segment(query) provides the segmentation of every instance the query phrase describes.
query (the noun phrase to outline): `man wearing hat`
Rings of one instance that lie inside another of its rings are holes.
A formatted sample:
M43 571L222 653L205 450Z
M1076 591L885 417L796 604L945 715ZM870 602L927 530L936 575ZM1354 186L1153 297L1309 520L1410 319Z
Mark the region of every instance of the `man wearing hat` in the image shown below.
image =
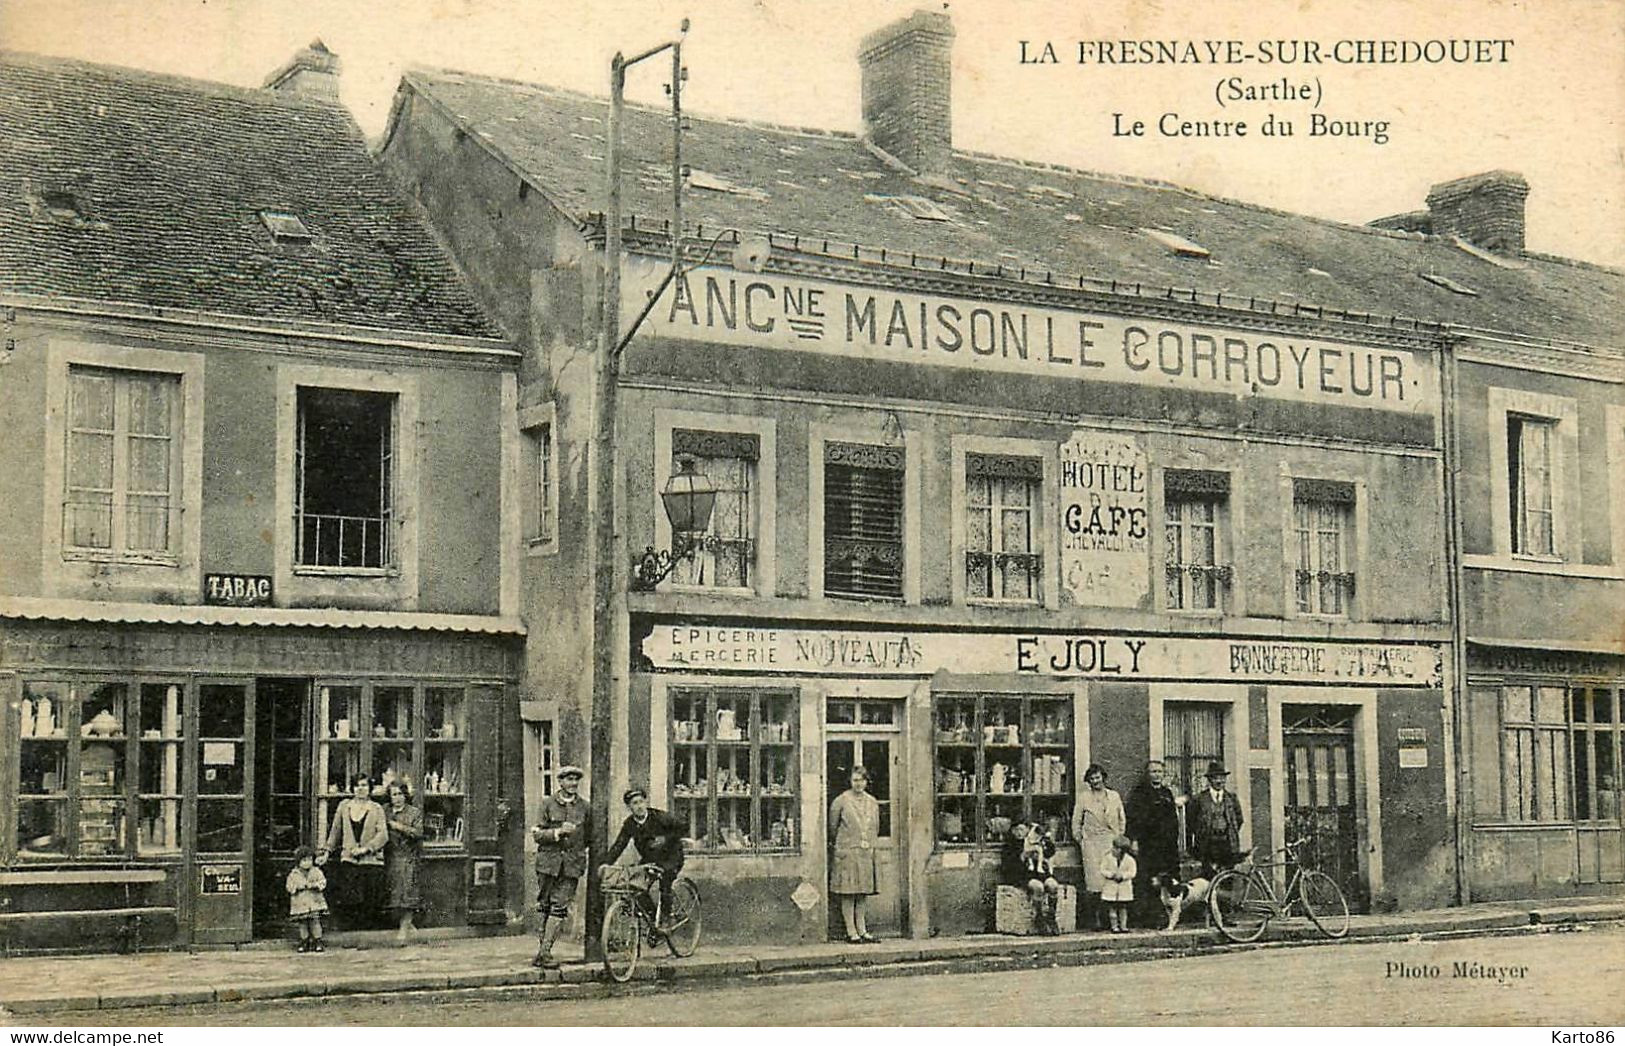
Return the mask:
M623 802L630 811L604 860L608 864L615 864L629 844L635 845L641 863L659 866L660 912L667 921L671 918L673 904L672 885L684 864L683 836L685 827L665 811L651 807L646 789L634 786L623 793Z
M1191 855L1203 862L1206 874L1210 878L1218 871L1234 866L1241 850L1240 835L1243 819L1240 802L1225 786L1229 772L1221 762L1211 761L1206 769L1207 786L1191 802Z
M578 794L583 772L579 766L565 765L557 773L557 792L542 799L541 824L531 827L531 834L537 845L538 909L540 914L539 949L532 966L552 968L560 964L552 955L552 948L566 920L581 877L587 871L589 842L587 802Z

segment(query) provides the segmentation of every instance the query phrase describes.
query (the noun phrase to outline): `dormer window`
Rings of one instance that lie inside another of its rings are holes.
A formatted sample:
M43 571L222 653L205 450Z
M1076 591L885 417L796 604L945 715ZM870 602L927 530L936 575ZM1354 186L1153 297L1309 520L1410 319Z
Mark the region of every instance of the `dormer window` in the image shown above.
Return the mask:
M80 198L73 192L69 190L56 189L44 191L41 195L41 200L46 208L55 216L65 218L83 218L84 209Z
M1170 251L1177 256L1198 259L1209 259L1211 252L1206 248L1183 236L1166 230L1146 228L1139 230L1145 235Z
M260 210L259 217L275 241L281 243L308 243L313 239L313 235L299 216L290 212L274 210Z
M926 197L915 195L890 195L870 194L865 197L868 202L888 204L895 207L914 219L921 220L947 222L951 217L934 201Z

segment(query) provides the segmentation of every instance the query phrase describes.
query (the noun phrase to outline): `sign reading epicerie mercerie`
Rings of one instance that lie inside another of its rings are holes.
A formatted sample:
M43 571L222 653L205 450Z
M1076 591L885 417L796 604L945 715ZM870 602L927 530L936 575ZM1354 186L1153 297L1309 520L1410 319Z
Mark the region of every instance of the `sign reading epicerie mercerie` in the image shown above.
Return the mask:
M1431 375L1413 353L1313 338L1092 314L1063 309L900 292L780 276L701 267L676 280L649 314L649 333L661 337L973 369L1169 387L1397 411L1426 411L1430 402ZM636 316L659 284L666 266L634 258L625 262L623 309Z
M927 677L940 669L961 673L1010 673L1063 678L1305 683L1432 687L1440 685L1440 648L1434 644L1350 643L1264 639L1227 639L1093 633L983 633L811 630L680 624L657 625L641 646L655 669Z

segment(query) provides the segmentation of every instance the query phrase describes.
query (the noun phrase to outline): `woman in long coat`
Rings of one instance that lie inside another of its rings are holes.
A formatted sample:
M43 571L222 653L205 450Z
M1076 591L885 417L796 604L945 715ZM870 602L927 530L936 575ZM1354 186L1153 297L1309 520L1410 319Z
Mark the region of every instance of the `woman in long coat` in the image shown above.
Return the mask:
M1085 788L1079 798L1073 821L1073 832L1080 845L1082 866L1085 878L1085 905L1090 915L1088 921L1100 929L1100 895L1106 882L1100 868L1103 860L1111 852L1113 840L1124 832L1126 820L1124 807L1119 793L1106 786L1106 773L1099 764L1091 764L1084 773Z
M868 774L860 765L850 771L850 788L833 800L829 817L829 829L833 842L830 882L830 892L838 897L848 940L852 943L868 943L878 939L868 933L866 922L865 898L878 892L876 852L880 814L878 801L867 792Z
M389 806L386 812L389 839L386 851L386 877L388 889L388 907L397 914L398 922L397 940L404 942L413 930L415 914L422 909L418 881L421 858L422 812L410 803L410 789L404 780L393 780L386 788Z
M384 852L389 837L383 808L371 798L370 777L359 773L352 780L352 796L341 801L334 810L327 841L317 863L325 863L329 853L337 852L340 864L332 883L332 903L343 919L347 930L364 928L374 923L383 898Z

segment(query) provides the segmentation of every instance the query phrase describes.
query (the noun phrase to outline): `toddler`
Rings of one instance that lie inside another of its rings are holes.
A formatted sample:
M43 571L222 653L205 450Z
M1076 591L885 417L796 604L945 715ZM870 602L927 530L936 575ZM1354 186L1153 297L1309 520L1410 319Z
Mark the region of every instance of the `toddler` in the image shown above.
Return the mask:
M1100 867L1101 874L1105 880L1100 900L1107 906L1110 932L1119 933L1128 931L1128 907L1133 898L1133 883L1138 870L1134 855L1136 844L1128 837L1119 835L1113 839L1111 852L1102 856Z
M295 865L287 876L286 889L290 896L290 918L297 925L300 939L299 952L323 952L321 917L329 911L325 897L326 880L324 873L315 864L315 854L310 846L300 846L295 852Z

